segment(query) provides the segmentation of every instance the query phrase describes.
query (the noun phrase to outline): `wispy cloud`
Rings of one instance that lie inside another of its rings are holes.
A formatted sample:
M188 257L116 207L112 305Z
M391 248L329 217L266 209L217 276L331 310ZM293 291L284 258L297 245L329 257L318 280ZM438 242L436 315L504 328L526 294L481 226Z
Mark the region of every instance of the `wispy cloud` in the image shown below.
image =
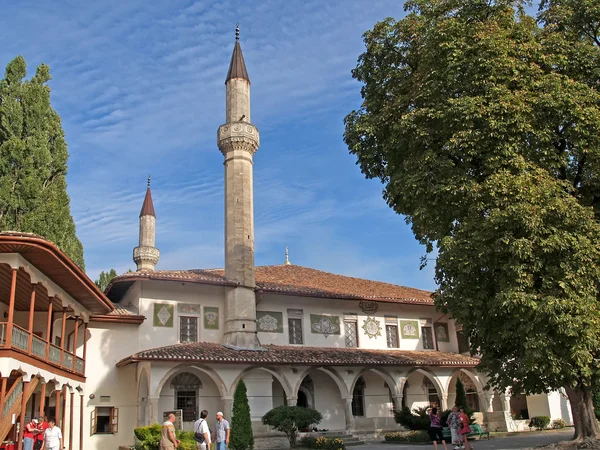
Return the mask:
M385 206L378 183L365 180L342 142L343 116L360 103L359 87L349 74L363 48L361 34L386 16L402 16L402 4L394 0L337 0L277 1L173 0L165 2L99 0L84 6L74 1L52 2L23 1L5 4L0 22L0 64L5 65L12 57L23 53L33 72L35 65L46 61L52 69L52 103L62 117L70 148L69 192L80 238L84 243L88 272L93 278L101 270L134 268L130 257L138 239L138 216L145 190L145 177L151 172L157 216L157 243L161 251L160 268L214 267L223 265L223 159L216 146L216 129L224 120L224 80L232 49L235 23L240 21L242 45L252 84L252 120L261 132L261 147L255 157L255 204L257 264L282 263L284 245L293 249L294 262L340 273L433 288L432 272L418 271L418 258L423 252L402 220Z

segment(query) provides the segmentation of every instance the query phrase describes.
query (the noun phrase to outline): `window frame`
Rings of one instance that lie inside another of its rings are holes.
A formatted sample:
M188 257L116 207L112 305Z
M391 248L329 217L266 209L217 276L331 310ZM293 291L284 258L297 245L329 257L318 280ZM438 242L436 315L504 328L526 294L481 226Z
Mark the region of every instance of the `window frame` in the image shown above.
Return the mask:
M387 348L396 348L396 349L400 348L399 328L397 324L387 323L385 324L386 334L386 342ZM388 336L388 329L390 329L393 328L395 333L396 346L390 346L390 342Z
M195 343L199 342L199 318L196 316L183 315L179 315L179 342L182 343ZM182 340L182 319L190 319L195 321L196 323L196 332L195 341Z
M91 435L100 434L106 435L109 434L118 434L119 416L119 408L115 407L107 406L96 406L91 412L91 418L90 422L91 430ZM99 418L98 409L109 409L109 431L105 432L103 431L99 432L97 428L98 426L98 416Z
M303 322L302 317L296 316L289 316L288 314L288 340L290 345L304 345ZM292 340L294 336L291 331L292 327L291 326L292 321L297 321L299 324L300 342L292 342Z
M195 404L193 413L193 417L191 421L195 422L197 417L199 417L199 393L198 389L187 389L174 389L174 401L175 399L174 410L182 410L181 422L190 422L190 420L186 420L186 415L185 415L187 408L180 408L179 401L179 397L180 393L186 393L190 394L193 393L193 397L187 394L185 398L193 398ZM184 398L182 395L182 399Z
M434 333L433 327L428 324L426 325L421 325L421 336L422 346L423 350L431 351L435 351L436 349ZM429 334L428 338L430 338L430 349L429 347L425 347L426 340L425 336L426 336L425 330L428 329L430 334Z
M345 347L348 348L359 348L359 339L358 326L358 322L356 319L352 318L345 318L344 321L344 337ZM354 345L349 347L348 342L348 334L346 328L347 325L352 325L354 330Z

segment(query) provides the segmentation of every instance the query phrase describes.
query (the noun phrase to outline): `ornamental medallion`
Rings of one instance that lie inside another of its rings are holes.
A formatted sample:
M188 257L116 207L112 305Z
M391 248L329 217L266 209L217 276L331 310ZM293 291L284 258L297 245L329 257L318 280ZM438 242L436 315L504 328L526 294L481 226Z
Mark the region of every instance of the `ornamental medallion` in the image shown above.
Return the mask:
M359 303L359 307L362 311L364 313L368 315L374 315L378 310L378 305L376 302L372 301L360 301Z
M381 331L383 331L381 327L380 322L373 317L367 317L363 322L362 327L366 335L370 338L374 338L382 335Z

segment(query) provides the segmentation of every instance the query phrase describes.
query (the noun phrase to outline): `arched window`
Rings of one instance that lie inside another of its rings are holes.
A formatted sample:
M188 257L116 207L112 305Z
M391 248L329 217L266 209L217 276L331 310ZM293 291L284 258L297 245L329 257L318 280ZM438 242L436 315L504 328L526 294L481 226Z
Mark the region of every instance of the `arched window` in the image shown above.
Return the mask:
M365 404L364 400L365 394L365 382L362 376L357 380L353 391L352 406L352 412L353 416L358 417L365 417Z
M427 394L430 407L435 407L440 408L441 404L437 390L431 380L425 376L423 378L423 387Z
M195 421L199 416L197 406L198 391L202 388L202 381L195 375L188 372L182 372L174 377L171 382L170 387L174 390L175 404L175 410L182 410L183 414L182 421L187 422Z
M401 406L403 409L408 407L407 400L407 393L409 385L408 381L405 381L403 388Z

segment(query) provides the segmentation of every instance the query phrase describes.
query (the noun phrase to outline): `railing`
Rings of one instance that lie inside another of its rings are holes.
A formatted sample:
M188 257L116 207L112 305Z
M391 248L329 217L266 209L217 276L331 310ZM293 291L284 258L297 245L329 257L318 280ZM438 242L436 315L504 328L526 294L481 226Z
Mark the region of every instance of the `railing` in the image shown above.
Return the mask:
M12 331L12 343L11 348L18 350L20 352L25 353L43 362L49 363L63 369L83 375L84 367L84 360L65 350L63 350L59 347L46 341L16 325L13 324ZM8 323L0 323L0 348L7 348L7 335ZM29 347L29 340L31 337L31 350Z
M14 387L9 393L6 398L4 406L2 413L2 418L5 417L12 407L19 396L23 391L23 384L20 377L15 383Z

